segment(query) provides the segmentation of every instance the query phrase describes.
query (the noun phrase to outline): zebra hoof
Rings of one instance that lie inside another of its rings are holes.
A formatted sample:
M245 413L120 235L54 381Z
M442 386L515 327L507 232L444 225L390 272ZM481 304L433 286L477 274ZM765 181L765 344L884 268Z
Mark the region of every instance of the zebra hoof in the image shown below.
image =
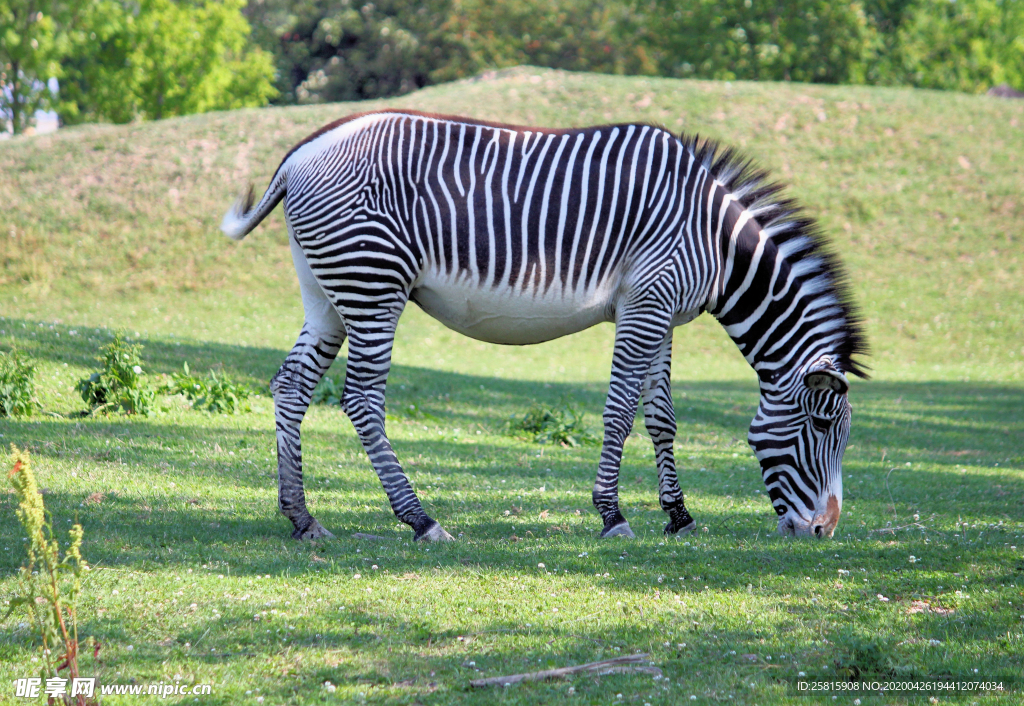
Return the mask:
M414 541L443 542L453 541L455 539L447 532L443 528L438 522L434 521L427 529L421 532L417 532L414 537Z
M623 521L610 527L604 529L600 534L600 538L606 538L618 536L623 536L629 538L635 538L635 534L631 529L627 521L623 520Z
M679 537L685 536L690 534L696 530L697 525L695 521L691 519L689 523L678 527L675 522L669 522L665 527L664 534L669 535L675 535Z
M292 538L297 540L308 541L319 539L331 539L335 537L331 532L322 527L319 522L314 519L310 525L306 529L301 531L297 529L292 533Z

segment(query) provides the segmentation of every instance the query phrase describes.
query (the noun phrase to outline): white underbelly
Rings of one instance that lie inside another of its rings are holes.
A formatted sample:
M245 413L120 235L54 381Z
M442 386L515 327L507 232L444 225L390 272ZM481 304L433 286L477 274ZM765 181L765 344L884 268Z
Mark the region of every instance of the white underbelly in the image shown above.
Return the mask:
M426 275L412 292L412 298L426 312L450 328L473 338L492 343L517 345L539 343L583 330L609 319L612 291L602 290L586 293L562 293L553 287L546 294L510 291L505 289L479 288L467 281L457 283L447 281L435 275Z

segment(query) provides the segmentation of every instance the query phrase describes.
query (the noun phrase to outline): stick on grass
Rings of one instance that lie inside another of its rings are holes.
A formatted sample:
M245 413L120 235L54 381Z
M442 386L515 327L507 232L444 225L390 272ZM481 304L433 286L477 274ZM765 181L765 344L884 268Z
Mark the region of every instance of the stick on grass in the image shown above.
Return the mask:
M470 681L470 685L474 687L505 686L526 681L537 681L560 678L586 673L599 675L618 673L645 673L655 675L661 675L661 669L642 663L649 662L649 654L635 654L569 667L498 677L494 677Z

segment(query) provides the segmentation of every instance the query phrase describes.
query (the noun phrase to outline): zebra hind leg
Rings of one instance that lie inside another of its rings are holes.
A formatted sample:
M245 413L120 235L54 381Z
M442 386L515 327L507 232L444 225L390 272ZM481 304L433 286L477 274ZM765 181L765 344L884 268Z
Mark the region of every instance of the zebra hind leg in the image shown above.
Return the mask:
M270 383L275 409L278 463L279 509L294 525L293 539L309 540L334 537L307 510L303 484L300 426L316 386L337 355L345 337L344 328L333 334L318 334L307 322L292 350Z
M374 322L375 327L362 330L354 327L349 328L349 353L346 380L342 403L378 476L395 515L414 530L414 540L435 541L452 541L452 537L440 524L426 514L398 460L385 431L385 389L397 316L381 327L381 319L367 314L364 319Z
M671 366L672 332L669 331L649 371L643 387L642 396L646 428L653 442L659 478L659 499L661 507L669 516L669 521L664 530L665 534L687 534L695 530L696 524L685 507L683 494L680 488L674 458L673 445L677 428L671 389Z

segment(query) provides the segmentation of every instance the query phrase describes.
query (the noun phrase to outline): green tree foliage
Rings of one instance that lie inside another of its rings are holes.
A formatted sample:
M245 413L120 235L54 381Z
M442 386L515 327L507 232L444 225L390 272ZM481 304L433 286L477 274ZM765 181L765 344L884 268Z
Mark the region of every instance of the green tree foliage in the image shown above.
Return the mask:
M245 0L91 0L79 29L72 34L72 49L64 60L61 116L67 123L88 120L128 121L135 118L154 119L200 112L264 105L275 95L272 57L260 48L248 46L250 27L241 11Z
M977 92L1005 82L1019 89L1024 89L1024 2L1017 0L922 0L913 9L898 30L898 48L889 82L931 88Z
M67 48L67 35L62 28L74 18L71 3L60 0L0 0L0 123L9 121L15 134L20 134L30 125L36 111L50 107L52 97L47 85L48 80L60 76L59 60Z
M521 0L517 2L494 2L490 0L457 0L452 6L443 28L459 50L449 65L434 71L433 77L446 79L465 77L488 68L498 68L526 64L569 70L624 74L655 74L658 68L649 58L646 47L630 35L631 8L627 3L598 0Z
M835 3L828 0L791 0L781 3L756 0L639 0L632 22L635 35L652 50L660 75L722 79L782 80L833 83L858 83L863 81L874 38L873 26L859 3Z
M341 0L260 0L249 3L246 11L254 28L254 39L275 54L279 88L283 102L311 103L341 100L354 100L408 92L433 82L431 72L451 63L457 48L441 27L450 9L450 0L383 0L376 2Z
M254 0L245 10L253 25L255 40L275 55L282 102L310 103L337 100L353 100L404 93L432 83L471 76L485 69L530 64L573 70L627 73L654 73L655 66L647 60L644 47L622 41L618 28L629 12L626 3L595 0L526 0L494 3L488 0L387 0L361 3L350 0Z
M526 64L581 71L721 79L786 80L831 83L882 83L979 90L1004 80L1021 88L1022 0L868 0L839 4L824 0L632 0L422 0L250 0L245 10L252 24L256 41L275 57L280 102L313 102L360 99L403 93L431 83L471 76L487 69Z

